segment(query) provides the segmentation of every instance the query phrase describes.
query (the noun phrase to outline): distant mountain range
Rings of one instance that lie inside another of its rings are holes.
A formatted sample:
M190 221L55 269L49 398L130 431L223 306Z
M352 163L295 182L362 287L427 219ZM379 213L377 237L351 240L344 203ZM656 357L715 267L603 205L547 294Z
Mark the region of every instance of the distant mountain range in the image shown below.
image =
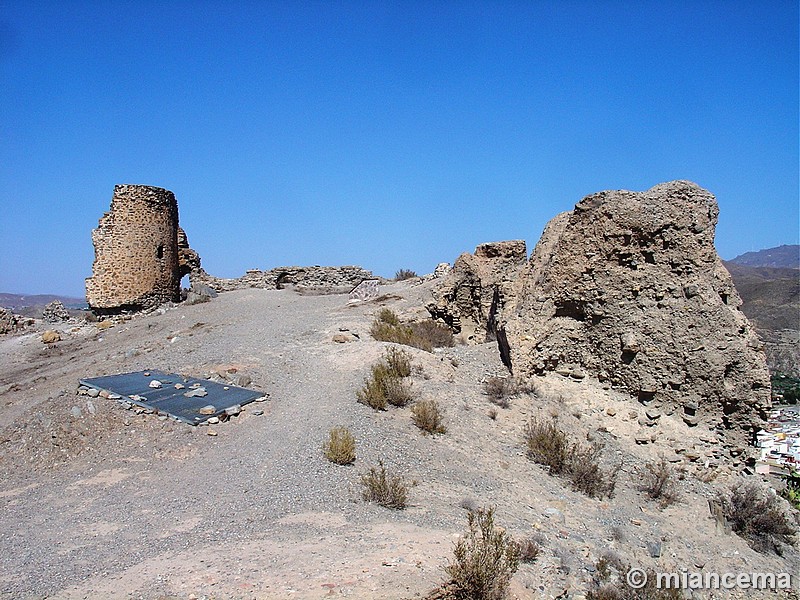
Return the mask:
M42 309L48 304L55 300L60 300L65 307L69 309L78 310L87 308L87 304L85 298L79 298L48 294L28 295L5 293L0 293L0 307L7 308L18 314L30 317L40 317Z
M800 269L800 245L785 245L778 247L744 254L725 263L743 301L742 310L754 326L765 344L769 367L772 372L800 376Z
M752 252L747 252L727 262L750 267L766 267L779 268L800 269L800 245L783 245L778 247Z

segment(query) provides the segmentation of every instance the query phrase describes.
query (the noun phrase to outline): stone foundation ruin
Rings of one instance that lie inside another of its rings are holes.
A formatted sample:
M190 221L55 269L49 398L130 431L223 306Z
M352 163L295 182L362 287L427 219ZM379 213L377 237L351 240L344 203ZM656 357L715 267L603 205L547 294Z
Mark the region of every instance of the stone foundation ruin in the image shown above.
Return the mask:
M289 285L300 290L320 293L348 292L363 281L376 279L372 273L357 266L328 267L322 266L298 267L280 267L265 271L251 270L239 279L216 278L202 269L200 256L189 245L186 233L179 226L177 201L173 193L163 188L141 185L117 185L114 190L110 210L104 214L92 235L95 252L92 277L86 279L86 298L90 309L97 314L113 314L151 309L168 302L178 302L181 298L181 278L188 274L192 286L206 286L220 292L248 288L280 289Z

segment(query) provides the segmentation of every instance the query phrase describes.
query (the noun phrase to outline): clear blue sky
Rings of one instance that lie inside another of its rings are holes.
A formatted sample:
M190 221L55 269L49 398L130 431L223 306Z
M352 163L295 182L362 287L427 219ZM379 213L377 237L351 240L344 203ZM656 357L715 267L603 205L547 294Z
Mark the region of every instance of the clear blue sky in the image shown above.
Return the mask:
M318 2L0 1L0 292L84 294L83 278L90 275L93 256L90 233L109 206L114 183L142 183L175 191L183 227L211 274L237 277L247 269L293 264L359 264L387 277L402 267L424 273L485 241L524 238L532 249L548 219L603 188L642 190L671 179L691 179L716 194L722 210L716 245L722 257L798 241L798 3L794 1L524 1Z

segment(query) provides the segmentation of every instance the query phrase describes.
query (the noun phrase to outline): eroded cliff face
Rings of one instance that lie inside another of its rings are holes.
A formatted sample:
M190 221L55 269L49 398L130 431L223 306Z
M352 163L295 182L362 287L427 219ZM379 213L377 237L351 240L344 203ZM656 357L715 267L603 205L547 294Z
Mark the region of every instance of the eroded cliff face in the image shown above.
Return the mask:
M482 272L493 265L476 257L458 259L466 265L478 262L459 282L445 281L435 294L450 312L463 316L477 313L485 322L487 298L496 293L504 300L494 320L501 351L508 355L507 363L517 376L527 377L550 370L579 369L609 383L626 389L643 404L680 410L689 426L701 422L745 436L762 417L770 401L769 378L762 344L740 309L741 301L713 245L719 207L711 193L690 182L676 181L658 185L646 192L606 191L585 197L571 213L561 213L548 224L529 261L517 270L504 267L493 275ZM480 280L480 294L475 294L474 280Z
M434 301L426 307L433 317L440 319L450 326L465 341L480 343L494 339L496 335L496 319L502 311L508 295L513 293L513 287L527 261L526 243L522 240L480 244L474 254L464 253L458 257L453 266L433 292Z

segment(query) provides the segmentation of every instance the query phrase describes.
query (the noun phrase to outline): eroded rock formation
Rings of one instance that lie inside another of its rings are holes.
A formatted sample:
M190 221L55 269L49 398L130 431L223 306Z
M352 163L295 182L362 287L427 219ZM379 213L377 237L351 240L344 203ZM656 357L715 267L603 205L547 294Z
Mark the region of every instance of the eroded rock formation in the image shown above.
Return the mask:
M740 308L741 300L713 245L718 209L714 195L692 183L677 181L661 184L645 192L608 191L586 196L572 212L557 215L547 226L528 263L517 269L514 262L496 261L500 269L494 274L484 272L495 263L475 257L460 257L462 275L449 278L436 291L439 302L430 308L433 315L453 323L473 318L487 330L494 310L500 348L516 376L527 377L550 370L584 370L601 380L626 389L644 404L677 408L690 426L702 419L713 426L743 433L761 418L769 402L769 379L762 345ZM489 297L498 297L501 306L494 309Z
M442 282L433 289L434 302L426 306L432 316L443 321L465 340L474 341L479 343L495 339L496 332L495 319L502 310L509 295L513 295L513 286L525 265L527 258L526 243L522 240L480 244L474 254L464 253L457 258L452 268L445 272Z

